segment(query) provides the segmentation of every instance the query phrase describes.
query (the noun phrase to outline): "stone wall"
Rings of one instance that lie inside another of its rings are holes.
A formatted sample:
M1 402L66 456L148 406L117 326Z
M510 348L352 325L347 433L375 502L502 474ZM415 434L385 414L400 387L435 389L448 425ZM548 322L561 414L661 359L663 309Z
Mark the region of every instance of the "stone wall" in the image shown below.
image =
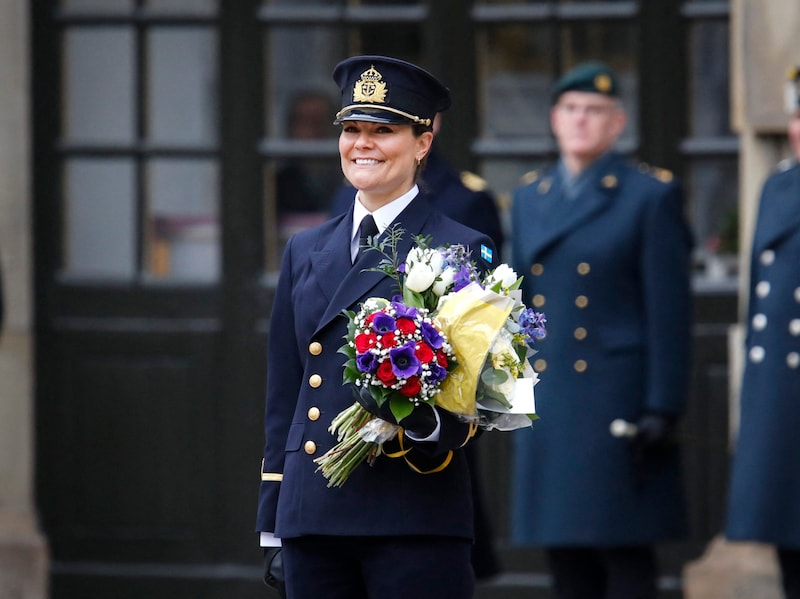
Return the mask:
M38 529L33 498L33 431L31 290L32 264L30 211L32 205L30 194L29 58L28 0L4 0L0 5L0 259L2 266L5 313L4 329L0 335L0 477L0 599L44 599L47 595L47 546Z

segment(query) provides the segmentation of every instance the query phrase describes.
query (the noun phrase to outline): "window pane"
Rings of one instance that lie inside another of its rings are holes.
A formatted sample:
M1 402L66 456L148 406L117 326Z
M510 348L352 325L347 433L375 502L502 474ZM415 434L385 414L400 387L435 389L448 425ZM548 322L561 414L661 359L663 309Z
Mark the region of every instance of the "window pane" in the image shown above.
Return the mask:
M64 35L65 136L68 140L90 143L131 143L134 138L134 92L133 75L135 68L133 31L128 28L101 28L97 29L72 29Z
M100 276L131 278L135 275L135 237L134 166L132 161L124 159L110 159L84 160L76 159L67 162L65 173L65 268L71 275Z
M159 13L179 14L200 15L213 15L217 9L218 0L148 0L147 7L150 12Z
M729 62L729 27L727 23L719 22L696 22L691 25L689 57L690 61L690 135L695 136L708 136L731 135L729 95L730 91Z
M62 8L66 11L89 13L112 14L127 13L131 12L134 6L134 0L62 0L61 4Z
M153 276L187 280L213 281L219 277L220 263L218 207L219 189L219 174L217 164L209 160L177 160L157 159L150 162L147 168L147 189L149 212L146 250L148 270Z
M723 257L723 262L727 263L725 275L735 275L736 259L730 260L724 259L725 255L732 256L738 252L738 178L737 157L694 159L689 172L689 196L691 209L690 218L695 237L697 258L700 266L708 276L717 277L721 276L718 258Z
M213 144L217 138L216 119L218 99L216 93L218 83L216 35L213 31L202 29L174 29L158 28L149 33L149 94L148 133L152 141L166 143Z
M483 121L480 134L485 137L532 137L549 135L548 111L550 90L553 84L553 66L551 61L553 42L552 29L544 25L513 25L487 28L480 37L479 59L483 61L479 86L479 95L482 106Z

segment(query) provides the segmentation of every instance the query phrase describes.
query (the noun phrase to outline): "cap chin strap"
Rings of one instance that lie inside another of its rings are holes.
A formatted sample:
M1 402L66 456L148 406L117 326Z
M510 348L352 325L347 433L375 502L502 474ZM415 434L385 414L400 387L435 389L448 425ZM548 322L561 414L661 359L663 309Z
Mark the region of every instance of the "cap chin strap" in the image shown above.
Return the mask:
M368 104L353 104L355 105L350 105L336 113L336 119L337 121L342 117L356 109L364 109L385 111L393 113L403 117L417 124L420 124L426 126L431 126L432 121L430 118L425 119L400 110L384 106L378 107Z

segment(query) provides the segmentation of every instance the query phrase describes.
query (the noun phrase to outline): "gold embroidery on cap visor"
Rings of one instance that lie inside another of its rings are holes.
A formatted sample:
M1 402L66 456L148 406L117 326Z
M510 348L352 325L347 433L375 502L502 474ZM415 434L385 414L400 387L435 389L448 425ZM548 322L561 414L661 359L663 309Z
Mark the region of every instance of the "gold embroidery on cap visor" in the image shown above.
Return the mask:
M418 116L396 109L386 106L382 106L377 110L393 113L403 117L414 123L430 127L432 122L431 118L424 119ZM346 107L336 114L336 121L338 121L345 116L354 110L361 109L376 109L376 107L366 104L355 104Z
M609 76L604 74L600 74L595 77L594 82L595 88L600 92L604 93L608 93L612 87L611 80Z

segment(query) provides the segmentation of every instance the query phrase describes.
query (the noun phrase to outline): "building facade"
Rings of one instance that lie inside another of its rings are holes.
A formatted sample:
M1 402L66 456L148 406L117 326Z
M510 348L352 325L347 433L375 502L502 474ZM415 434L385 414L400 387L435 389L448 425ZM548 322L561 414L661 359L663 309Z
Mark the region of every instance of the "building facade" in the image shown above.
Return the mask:
M685 447L694 536L687 542L664 549L664 587L677 593L683 565L698 556L721 527L727 461L728 327L737 321L738 262L758 185L781 153L779 116L754 111L752 77L774 71L778 82L787 66L774 59L800 62L800 50L780 32L798 14L779 0L648 2L643 0L583 1L170 0L12 0L0 6L0 153L0 247L7 320L0 342L0 483L0 526L0 597L7 588L21 597L263 597L253 523L260 451L267 325L282 247L289 234L325 219L330 190L341 181L332 116L339 98L329 74L337 61L351 54L389 54L423 65L446 81L456 99L437 140L445 156L460 169L477 172L494 191L504 219L511 191L527 172L552 162L557 154L548 126L549 88L562 72L582 59L604 59L620 74L630 122L619 148L640 161L671 170L684 181L695 239L696 353L688 436L704 440ZM484 468L497 539L507 571L524 575L479 592L546 592L544 565L536 551L507 544L507 470ZM482 447L484 463L502 464L509 450L499 435ZM779 49L751 54L754 34L770 38Z

